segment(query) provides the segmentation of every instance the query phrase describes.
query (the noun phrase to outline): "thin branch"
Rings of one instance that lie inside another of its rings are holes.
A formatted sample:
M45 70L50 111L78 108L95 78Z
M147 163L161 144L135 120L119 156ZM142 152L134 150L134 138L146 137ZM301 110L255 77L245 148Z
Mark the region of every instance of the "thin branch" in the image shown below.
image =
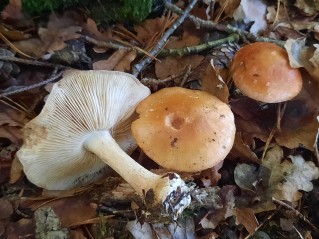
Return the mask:
M167 49L162 50L158 55L158 57L175 56L184 56L199 53L203 51L208 50L217 46L227 43L237 42L239 40L239 36L236 34L231 34L231 35L225 38L212 41L195 46L181 48Z
M57 72L57 68L56 67L51 75L51 77L45 80L35 84L29 86L23 87L13 91L7 92L0 94L0 98L23 92L45 85L58 79L58 78L62 76L63 72L55 73Z
M18 58L13 56L1 55L0 56L0 60L5 61L7 61L19 63L29 65L54 68L63 69L70 68L63 65L52 63L45 62L34 60Z
M187 17L198 27L207 28L207 29L216 30L228 33L235 33L239 34L243 39L247 38L253 41L256 41L271 42L281 46L285 45L285 41L278 40L270 38L258 37L247 31L242 30L234 27L230 25L225 26L225 25L217 23L210 21L203 20L199 18L189 14ZM179 8L173 4L166 2L166 3L165 7L173 12L177 13L178 14L183 14L183 10Z
M149 87L154 86L155 86L167 83L177 79L184 76L186 72L184 70L175 75L172 75L164 79L159 80L161 79L149 78L143 78L140 80L142 84L143 84ZM187 72L187 67L186 70Z
M260 224L259 224L257 228L256 228L254 233L249 235L244 238L244 239L248 239L250 238L261 228L276 214L277 214L279 210L280 210L282 206L280 205L265 219L267 220L265 220Z
M293 211L296 215L310 226L317 234L318 236L319 234L319 229L308 220L304 215L294 208L286 203L282 201L275 198L272 198L272 200L278 204L283 206L288 209Z
M151 56L156 56L162 49L168 40L169 38L173 33L184 21L197 2L197 0L192 0L192 1L177 20L175 22L164 34L157 44L150 53ZM137 76L145 67L148 64L152 61L152 57L146 57L137 64L132 67L133 71L132 72L134 76Z
M122 49L129 50L133 50L133 48L128 46L126 46L120 43L118 43L111 41L103 41L97 40L88 36L84 36L83 34L82 38L87 42L96 46L105 48L109 48L117 50Z

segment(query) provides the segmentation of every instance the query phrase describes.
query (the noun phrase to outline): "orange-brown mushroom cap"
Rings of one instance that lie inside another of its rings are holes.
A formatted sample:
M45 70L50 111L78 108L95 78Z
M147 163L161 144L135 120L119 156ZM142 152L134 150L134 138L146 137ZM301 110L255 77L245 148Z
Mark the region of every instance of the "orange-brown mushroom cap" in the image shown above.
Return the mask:
M231 149L234 141L235 131L234 117L228 105L219 100L218 98L206 92L186 89L177 87L163 89L151 95L142 101L136 108L139 118L132 123L132 132L138 144L145 153L158 164L167 169L188 172L194 172L206 169L214 166L223 160L227 155Z
M234 83L243 94L253 99L268 103L276 103L289 100L293 98L301 91L302 85L302 77L299 69L293 68L289 65L289 60L287 52L280 47L272 43L262 42L256 42L242 47L235 55L232 64L232 70Z

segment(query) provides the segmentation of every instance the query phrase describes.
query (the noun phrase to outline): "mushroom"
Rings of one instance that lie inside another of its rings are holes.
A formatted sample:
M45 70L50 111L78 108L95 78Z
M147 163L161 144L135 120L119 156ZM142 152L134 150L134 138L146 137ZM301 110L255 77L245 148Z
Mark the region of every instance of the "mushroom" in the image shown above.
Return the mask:
M292 68L289 64L289 60L287 52L282 48L272 43L264 42L256 42L242 47L235 55L232 62L231 71L234 82L238 89L245 95L255 100L267 103L277 103L289 100L293 98L301 91L302 85L302 77L298 68Z
M173 205L178 214L191 202L187 187L179 175L172 173L162 176L152 173L133 160L126 152L130 153L137 146L131 133L130 125L134 117L134 111L137 104L151 93L149 89L141 84L134 76L123 72L101 71L73 71L66 74L53 88L41 113L24 126L24 144L17 154L23 166L24 171L28 179L37 186L52 190L63 190L86 184L105 176L105 163L115 170L122 177L142 196L149 191L154 193L154 204ZM175 196L180 196L180 200L174 206L172 202Z
M158 164L167 169L188 172L194 172L203 170L214 166L223 161L231 149L233 145L235 134L234 116L228 105L209 93L203 91L186 89L179 87L171 87L162 89L146 98L137 106L136 111L140 117L132 123L132 132L137 143L145 153L147 155Z

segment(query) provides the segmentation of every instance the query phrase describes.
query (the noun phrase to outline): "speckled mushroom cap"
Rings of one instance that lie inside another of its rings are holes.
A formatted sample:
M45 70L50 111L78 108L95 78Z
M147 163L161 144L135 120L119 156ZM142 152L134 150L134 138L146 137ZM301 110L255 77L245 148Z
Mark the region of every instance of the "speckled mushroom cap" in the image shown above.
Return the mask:
M136 147L136 143L131 133L130 125L134 117L135 106L150 93L148 88L144 86L132 75L121 72L109 71L71 71L66 73L59 82L55 83L43 109L38 116L24 126L24 144L17 154L26 175L30 181L40 187L55 190L67 189L92 182L104 176L106 172L106 164L94 154L87 150L83 145L86 139L90 137L93 132L109 130L116 141L125 152L130 153Z
M145 153L158 164L167 169L188 172L194 172L206 169L214 166L223 160L227 155L231 149L234 141L235 131L234 117L228 105L219 100L218 98L206 92L176 87L163 89L151 95L142 101L136 108L139 118L132 123L132 132L138 144Z
M256 42L242 47L234 56L231 69L233 79L235 84L244 95L256 100L267 103L276 103L289 100L295 97L302 90L302 77L299 69L290 67L288 55L286 51L280 47L272 43L262 42Z

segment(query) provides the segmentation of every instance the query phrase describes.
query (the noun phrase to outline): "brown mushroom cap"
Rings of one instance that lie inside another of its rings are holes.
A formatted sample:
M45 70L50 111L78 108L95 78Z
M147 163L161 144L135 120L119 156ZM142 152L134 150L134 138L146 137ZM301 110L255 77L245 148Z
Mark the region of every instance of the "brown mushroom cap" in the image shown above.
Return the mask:
M223 160L227 155L231 149L234 141L235 131L234 117L228 105L219 100L218 98L206 92L186 89L177 87L163 89L151 95L142 101L136 108L139 118L132 123L132 131L137 143L146 154L158 164L167 169L188 172L194 172L206 169L214 166Z
M296 96L301 91L302 85L302 77L299 69L293 68L289 65L289 60L287 52L280 47L272 43L262 42L256 42L242 47L235 55L232 64L232 70L234 83L244 95L256 100L268 103L276 103L289 100Z

